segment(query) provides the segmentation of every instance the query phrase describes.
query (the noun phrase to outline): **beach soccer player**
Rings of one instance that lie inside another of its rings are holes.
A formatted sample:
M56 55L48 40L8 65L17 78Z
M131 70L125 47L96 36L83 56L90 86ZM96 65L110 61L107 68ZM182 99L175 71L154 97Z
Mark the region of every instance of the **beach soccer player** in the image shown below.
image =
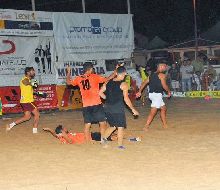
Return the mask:
M24 114L25 115L21 118L13 122L6 126L6 131L10 131L13 127L19 124L29 120L31 119L31 115L32 113L34 117L34 121L33 132L34 134L38 132L37 131L39 120L40 115L37 107L34 101L34 97L33 92L34 94L33 87L38 87L38 82L34 79L35 75L35 71L33 67L26 67L25 70L25 76L21 79L20 84L21 95L20 104L23 110Z
M108 137L117 129L118 129L118 148L122 149L126 148L123 146L124 128L126 128L126 120L124 106L124 101L131 110L134 116L135 115L139 115L138 111L135 109L130 100L128 94L128 86L126 82L124 82L124 79L126 75L126 70L124 66L121 66L116 69L116 78L112 79L103 85L99 93L102 98L105 99L105 115L106 113L107 122L109 123L110 127L106 129L106 130L103 137L103 143L105 146Z
M171 97L171 92L167 84L166 79L166 75L163 73L167 71L167 67L166 63L160 63L157 65L157 69L156 72L152 73L149 78L150 79L147 79L142 83L138 93L137 92L136 96L138 99L141 95L141 93L147 84L149 84L149 98L151 101L151 109L149 115L148 115L146 124L144 128L145 131L147 131L157 112L160 108L160 115L163 125L164 129L165 128L169 127L167 126L166 113L167 109L163 100L163 93L165 90L168 94L168 97Z
M69 132L67 128L63 127L62 125L58 125L54 131L52 129L48 128L44 128L42 129L46 132L50 132L48 133L52 134L55 138L59 139L62 144L82 144L86 142L85 135L84 133L77 132L75 133ZM89 137L90 141L101 141L101 133L99 132L91 132ZM117 140L117 136L115 136L114 134L107 139L108 141L112 141Z
M100 84L104 83L108 80L115 77L115 72L114 72L107 78L101 76L92 72L94 72L93 68L93 64L89 62L87 62L83 64L84 74L80 76L75 77L72 81L71 79L70 72L70 67L67 68L67 79L66 81L68 85L79 86L82 98L83 106L83 113L84 121L85 125L84 130L86 141L89 142L90 140L90 128L93 122L94 123L99 123L101 135L103 135L105 130L106 130L106 119L103 106L99 94Z

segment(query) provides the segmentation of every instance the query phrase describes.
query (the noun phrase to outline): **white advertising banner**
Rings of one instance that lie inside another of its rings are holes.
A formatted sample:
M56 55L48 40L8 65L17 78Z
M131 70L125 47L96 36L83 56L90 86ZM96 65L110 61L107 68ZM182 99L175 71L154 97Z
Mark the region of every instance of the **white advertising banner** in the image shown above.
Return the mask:
M70 61L67 61L63 62L57 62L56 65L56 80L57 84L63 85L61 84L66 84L66 75L67 67L70 66L71 68L71 74L72 78L75 78L77 76L82 75L84 74L83 69L83 64L86 62ZM94 68L94 72L101 75L105 75L106 73L106 69L105 60L100 60L94 61L96 60L85 61L87 62L91 62L92 63Z
M11 81L22 77L19 75L23 75L25 67L32 66L35 68L36 74L43 80L47 80L51 82L53 78L55 81L54 60L54 42L53 38L49 37L14 37L10 36L4 37L0 36L0 86L8 86L9 81L11 84L9 85L18 85ZM3 78L6 79L11 79L9 80L2 80ZM47 84L49 83L44 83Z
M34 11L36 12L30 11L20 10L0 9L0 35L7 35L28 36L53 36L53 30L52 13L48 12Z
M134 48L134 33L133 28L132 15L115 15L111 14L81 13L53 13L53 19L54 35L56 44L57 54L60 61L76 60L77 61L95 60L102 59L114 59L129 58Z

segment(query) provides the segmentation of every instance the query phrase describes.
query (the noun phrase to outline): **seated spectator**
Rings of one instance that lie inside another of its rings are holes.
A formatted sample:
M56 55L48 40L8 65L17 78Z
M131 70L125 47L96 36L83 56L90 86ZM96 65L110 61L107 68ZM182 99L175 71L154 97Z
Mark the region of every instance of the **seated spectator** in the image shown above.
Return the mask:
M202 78L202 89L205 90L214 90L214 83L216 79L217 74L215 69L214 69L212 65L209 65L206 71L203 73Z
M197 91L201 91L201 77L199 72L195 72L192 76L192 83L195 84L196 88Z
M182 91L185 92L187 91L185 90L191 91L191 85L192 87L191 83L193 70L193 65L192 67L191 62L188 58L187 60L184 60L183 63L180 68L181 81L182 85Z

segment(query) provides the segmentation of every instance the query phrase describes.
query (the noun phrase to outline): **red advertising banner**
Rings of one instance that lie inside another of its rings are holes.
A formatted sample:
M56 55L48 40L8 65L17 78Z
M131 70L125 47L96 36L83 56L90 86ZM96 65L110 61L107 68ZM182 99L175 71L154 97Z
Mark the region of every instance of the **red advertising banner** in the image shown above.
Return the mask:
M47 97L46 98L36 97L35 101L37 106L39 110L56 109L57 107L58 102L56 90L56 85L40 85L37 90L38 91L43 92L47 94Z
M82 102L81 95L79 89L77 89L71 86L62 85L58 85L57 88L58 107L61 110L66 110L82 108Z
M2 101L2 105L3 109L2 108L3 113L17 113L22 112L22 109L19 102L20 100L20 88L16 86L12 87L0 87L0 96Z
M12 86L8 87L0 87L0 96L2 101L3 107L3 114L6 113L18 113L22 112L22 109L19 102L20 102L20 88L17 86L10 87ZM35 101L39 110L56 109L57 107L58 100L57 97L56 89L56 85L42 85L38 87L37 91L47 93L47 97L46 98L36 97L35 95Z

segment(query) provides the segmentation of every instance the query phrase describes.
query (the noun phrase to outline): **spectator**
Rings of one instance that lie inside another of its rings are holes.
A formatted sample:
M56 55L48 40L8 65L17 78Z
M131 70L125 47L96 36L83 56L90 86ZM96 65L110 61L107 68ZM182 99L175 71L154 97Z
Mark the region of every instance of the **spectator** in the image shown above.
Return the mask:
M216 86L215 90L220 90L220 75L219 73L217 81L215 83Z
M178 69L176 64L174 63L173 63L171 68L168 73L169 77L171 81L171 89L175 92L177 92L178 91L180 87L179 84L179 80L180 76L179 69Z
M207 71L206 71L213 82L215 80L217 75L216 71L212 65L208 65Z
M214 83L216 79L217 74L215 69L214 69L212 65L209 65L207 69L204 73L202 77L203 81L202 81L203 83L202 84L203 90L214 90Z
M195 72L194 74L193 72L192 78L192 82L195 86L195 88L197 91L201 91L201 77L199 72Z
M181 79L182 87L182 91L185 92L187 88L189 92L190 90L191 92L191 81L193 70L193 65L192 67L191 62L188 58L188 60L184 60L182 65L180 69Z
M196 61L195 59L192 63L193 68L194 72L195 73L199 74L200 77L201 75L204 71L204 60L202 56L198 56Z

